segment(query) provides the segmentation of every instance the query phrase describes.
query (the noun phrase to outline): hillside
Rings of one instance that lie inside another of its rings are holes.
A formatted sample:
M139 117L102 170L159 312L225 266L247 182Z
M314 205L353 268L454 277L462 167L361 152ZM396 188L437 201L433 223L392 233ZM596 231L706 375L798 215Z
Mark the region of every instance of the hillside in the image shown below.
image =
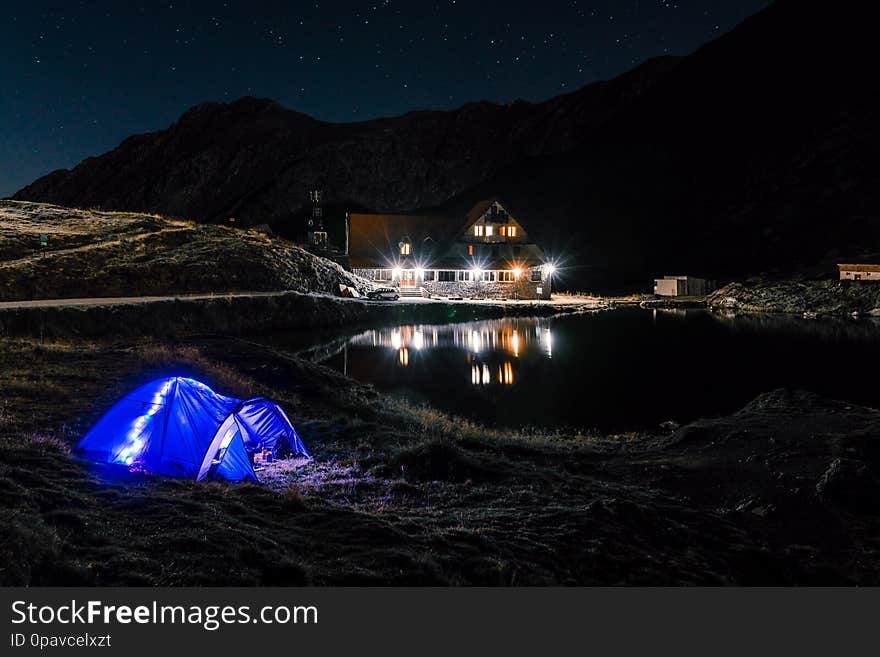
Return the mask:
M336 264L313 255L283 240L255 232L167 219L156 215L72 209L51 205L0 200L0 300L157 295L209 292L288 290L337 294L340 282L364 289L365 282L349 274ZM40 247L40 234L48 236L47 246Z
M758 272L798 270L839 254L852 256L880 242L880 189L876 155L880 150L877 100L871 92L867 5L853 2L822 4L778 0L727 34L686 57L654 59L623 75L541 103L473 103L451 112L424 111L363 123L327 124L267 101L247 98L228 105L206 104L193 108L167 130L129 138L112 152L86 160L71 171L55 171L18 192L16 198L90 207L156 212L208 222L224 221L232 215L247 225L267 222L284 235L298 232L309 187L324 187L330 207L398 211L413 209L460 209L486 195L499 195L554 254L569 258L568 285L647 285L651 274L685 271L720 278Z

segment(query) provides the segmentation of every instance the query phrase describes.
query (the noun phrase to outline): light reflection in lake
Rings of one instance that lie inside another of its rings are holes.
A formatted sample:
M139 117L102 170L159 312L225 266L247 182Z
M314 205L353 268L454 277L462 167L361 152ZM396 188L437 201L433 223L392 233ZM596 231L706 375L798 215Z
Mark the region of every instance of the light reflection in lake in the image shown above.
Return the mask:
M396 367L424 366L427 350L444 354L444 365L462 373L462 378L468 378L473 386L512 386L517 382L521 359L552 358L552 331L547 322L531 319L511 319L497 321L441 325L413 325L367 330L348 338L342 346L344 373L353 375L361 366L359 359L369 358L363 350L372 350L372 356L381 355L382 351L396 355Z
M682 422L734 412L761 393L781 387L810 390L826 396L880 407L880 392L872 375L880 364L880 324L864 320L806 320L796 317L741 316L730 318L701 311L649 311L634 309L550 318L516 318L437 325L409 325L367 330L313 347L304 355L378 388L489 425L593 428L612 431L654 427L666 420Z

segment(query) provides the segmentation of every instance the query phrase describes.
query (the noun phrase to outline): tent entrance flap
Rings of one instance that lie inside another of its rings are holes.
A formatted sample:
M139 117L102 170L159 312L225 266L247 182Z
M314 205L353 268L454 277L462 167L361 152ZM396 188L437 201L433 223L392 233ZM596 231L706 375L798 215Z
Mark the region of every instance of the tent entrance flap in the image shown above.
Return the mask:
M218 429L207 449L196 479L201 480L207 477L226 473L234 476L223 476L229 479L246 478L242 476L235 476L235 473L253 475L253 468L244 445L243 435L246 431L234 413L231 413Z

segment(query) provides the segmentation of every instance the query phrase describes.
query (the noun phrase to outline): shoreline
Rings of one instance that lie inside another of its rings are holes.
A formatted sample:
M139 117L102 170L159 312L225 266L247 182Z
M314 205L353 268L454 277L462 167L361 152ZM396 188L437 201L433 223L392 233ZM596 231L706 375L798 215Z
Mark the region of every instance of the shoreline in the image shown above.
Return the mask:
M37 336L44 338L97 338L108 334L118 337L178 337L201 334L243 336L251 333L349 327L367 327L399 323L437 324L530 316L541 317L632 308L681 310L704 309L716 315L768 315L816 317L880 317L880 285L825 282L808 283L787 281L746 286L739 283L730 284L706 297L662 298L640 295L610 297L557 294L549 301L449 300L423 299L377 302L297 291L184 294L172 296L66 299L0 303L0 337Z
M290 291L277 293L241 293L230 295L185 295L134 300L118 299L98 300L40 301L27 306L17 302L0 306L0 336L38 336L53 338L116 336L147 336L168 337L198 334L221 334L239 336L254 332L374 325L380 323L446 323L456 321L473 321L518 316L544 316L601 310L608 307L595 300L568 297L555 301L431 301L385 303Z

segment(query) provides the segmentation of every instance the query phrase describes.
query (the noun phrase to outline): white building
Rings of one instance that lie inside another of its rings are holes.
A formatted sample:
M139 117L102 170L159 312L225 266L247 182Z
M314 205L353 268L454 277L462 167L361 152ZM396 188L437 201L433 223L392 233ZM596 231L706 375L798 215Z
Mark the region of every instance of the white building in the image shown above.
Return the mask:
M880 264L838 264L840 276L840 280L849 280L880 281Z
M687 276L666 276L661 279L655 279L654 294L658 296L703 296L715 290L715 282L710 280Z

